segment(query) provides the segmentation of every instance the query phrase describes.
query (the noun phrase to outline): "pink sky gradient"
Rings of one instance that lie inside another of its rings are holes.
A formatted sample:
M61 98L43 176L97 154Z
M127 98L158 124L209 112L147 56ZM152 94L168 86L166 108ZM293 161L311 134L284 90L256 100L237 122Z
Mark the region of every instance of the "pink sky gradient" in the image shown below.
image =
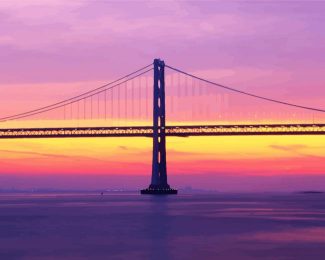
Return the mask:
M34 105L40 100L54 101L75 93L92 88L151 62L153 58L160 57L170 64L218 82L263 95L292 101L311 106L323 106L321 96L325 96L323 69L325 57L325 34L323 28L325 21L323 14L325 10L325 4L321 2L270 1L206 2L201 3L168 1L168 3L158 2L128 2L88 1L84 0L66 4L66 1L28 1L24 4L19 1L1 1L0 6L0 47L1 59L0 63L1 77L2 100L17 100L19 109L23 109L26 102L26 95L32 97ZM5 103L1 108L2 114L8 110ZM27 92L17 97L17 90Z
M34 1L12 1L0 1L0 105L1 117L52 103L94 88L150 63L155 58L163 58L166 63L205 78L246 91L307 106L324 108L325 86L324 66L325 62L325 2L315 1L245 1L188 2L124 1L119 2L83 0L66 2L62 0ZM241 176L250 174L279 176L283 174L307 174L322 175L324 141L319 142L320 148L314 149L316 141L297 137L287 142L285 138L276 139L265 137L267 141L261 145L258 139L252 139L251 151L236 153L236 145L230 151L226 146L225 139L211 139L214 148L194 154L195 147L206 141L196 139L187 153L171 142L169 149L171 174L199 174L196 165L206 165L201 174L228 174ZM146 157L145 162L136 166L137 172L132 172L133 166L123 159L121 150L113 150L107 154L95 153L90 158L86 155L97 146L97 141L87 140L89 150L68 150L62 158L62 152L70 142L60 142L56 146L51 142L35 141L42 149L41 154L32 154L34 147L30 142L15 141L13 146L7 141L0 141L1 174L24 175L24 169L29 175L53 174L53 168L59 174L77 174L79 167L89 174L145 174L150 175L150 145L133 140L128 143L140 143L133 147L126 146L129 151L134 151L134 158ZM106 146L118 147L117 141L104 138ZM236 104L242 110L249 109L244 98ZM258 179L250 177L252 189L258 186ZM281 159L278 154L282 147L289 148ZM226 189L232 189L226 177L222 177ZM199 186L212 188L205 178ZM259 157L259 149L267 151L263 159ZM237 146L245 147L246 141L240 139ZM182 167L187 158L193 159L186 166ZM305 149L309 149L308 154L299 152ZM80 163L78 167L73 166L79 159ZM17 184L15 177L8 179ZM222 152L215 153L217 146ZM129 165L121 168L119 164ZM4 185L11 186L9 181ZM107 167L114 170L108 172ZM245 156L251 152L251 157ZM282 107L274 110L281 111Z
M28 1L24 4L19 1L1 1L0 6L0 54L1 88L7 90L2 93L2 100L17 100L17 109L22 110L30 105L26 99L26 95L32 97L34 106L41 100L50 102L92 88L151 62L153 58L160 57L170 64L218 82L271 97L283 99L311 106L324 106L320 97L325 96L323 70L325 55L324 11L325 4L321 2L270 1L206 2L130 2L86 1L67 3L63 1ZM2 101L1 110L3 114L13 112ZM17 90L27 92L17 97Z

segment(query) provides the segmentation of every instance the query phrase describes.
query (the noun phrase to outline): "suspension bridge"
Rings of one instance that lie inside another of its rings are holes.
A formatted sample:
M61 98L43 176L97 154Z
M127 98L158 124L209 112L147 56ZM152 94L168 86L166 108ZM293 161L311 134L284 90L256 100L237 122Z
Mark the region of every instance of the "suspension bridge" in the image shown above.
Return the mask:
M155 59L153 63L143 67L114 81L70 98L49 105L45 105L25 112L21 112L0 118L0 139L29 138L117 137L149 137L153 139L152 171L150 187L141 191L142 194L177 194L177 190L170 188L167 179L166 136L177 136L181 137L196 136L278 135L325 135L325 110L258 95L214 82L168 65L159 59ZM168 117L168 125L165 124Z

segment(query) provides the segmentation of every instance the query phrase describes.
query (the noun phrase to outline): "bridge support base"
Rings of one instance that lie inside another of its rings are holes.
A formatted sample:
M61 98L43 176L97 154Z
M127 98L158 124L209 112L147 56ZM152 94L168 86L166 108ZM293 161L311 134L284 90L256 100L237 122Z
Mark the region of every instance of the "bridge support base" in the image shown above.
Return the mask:
M152 187L152 185L150 185L149 188L141 190L141 194L158 195L164 195L175 194L175 195L179 192L175 189L173 189L168 186L160 187L158 186Z

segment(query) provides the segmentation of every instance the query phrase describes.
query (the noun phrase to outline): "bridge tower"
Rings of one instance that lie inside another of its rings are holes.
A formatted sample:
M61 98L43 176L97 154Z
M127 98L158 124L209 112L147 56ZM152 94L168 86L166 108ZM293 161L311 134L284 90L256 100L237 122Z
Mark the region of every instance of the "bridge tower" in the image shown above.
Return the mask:
M165 70L164 72L165 66L164 61L155 58L154 63L154 74L153 97L153 147L152 168L152 172L151 183L148 189L141 190L141 194L177 194L177 190L170 188L167 181L166 153L166 145L165 122Z

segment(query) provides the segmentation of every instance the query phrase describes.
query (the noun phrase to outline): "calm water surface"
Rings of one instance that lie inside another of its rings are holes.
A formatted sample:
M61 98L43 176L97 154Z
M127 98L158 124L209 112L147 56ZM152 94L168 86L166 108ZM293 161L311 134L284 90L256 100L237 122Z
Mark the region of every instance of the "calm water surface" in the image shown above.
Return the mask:
M96 194L0 194L0 259L146 259L325 259L325 194L234 194L182 195L162 197L146 196L135 194L107 194L103 196Z

